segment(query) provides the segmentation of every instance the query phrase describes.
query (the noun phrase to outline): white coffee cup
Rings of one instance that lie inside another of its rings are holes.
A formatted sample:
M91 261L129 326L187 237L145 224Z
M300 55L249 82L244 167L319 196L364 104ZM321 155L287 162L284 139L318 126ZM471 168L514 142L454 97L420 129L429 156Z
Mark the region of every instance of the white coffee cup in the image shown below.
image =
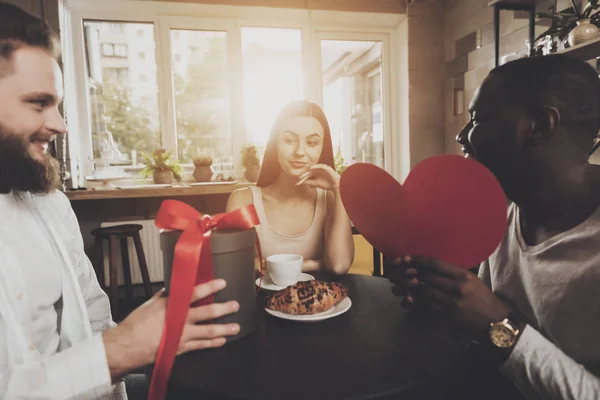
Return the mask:
M292 285L297 282L302 271L303 257L295 254L277 254L267 257L267 268L269 276L275 285L287 287L287 286Z

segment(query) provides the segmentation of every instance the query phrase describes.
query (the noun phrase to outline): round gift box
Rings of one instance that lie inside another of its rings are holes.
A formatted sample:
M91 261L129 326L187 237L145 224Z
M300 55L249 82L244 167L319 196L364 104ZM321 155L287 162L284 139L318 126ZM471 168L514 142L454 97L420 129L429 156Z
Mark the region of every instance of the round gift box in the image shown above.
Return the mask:
M232 300L236 300L240 306L238 312L213 320L216 324L239 323L240 331L237 335L227 337L228 341L237 340L253 332L256 318L255 256L256 232L254 228L246 230L216 229L210 235L214 278L224 279L227 283L226 288L216 293L214 297L215 304ZM173 262L175 245L182 231L170 231L164 230L160 232L161 247L162 248L165 285L167 296L170 288L171 269ZM202 259L201 264L206 261Z

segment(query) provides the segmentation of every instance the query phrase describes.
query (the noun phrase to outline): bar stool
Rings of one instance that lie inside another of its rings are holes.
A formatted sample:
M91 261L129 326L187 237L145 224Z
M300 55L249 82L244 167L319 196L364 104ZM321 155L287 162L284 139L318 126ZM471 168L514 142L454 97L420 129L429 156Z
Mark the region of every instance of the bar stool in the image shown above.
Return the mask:
M133 224L118 225L94 229L91 233L95 238L95 248L97 260L95 267L99 282L104 289L106 285L104 270L103 247L103 240L108 240L110 284L110 291L109 296L113 318L118 314L118 284L117 271L118 267L117 242L117 238L120 242L121 254L123 271L127 300L131 303L133 299L133 291L127 239L132 237L140 267L146 297L150 298L152 294L147 264L141 241L140 232L143 228L143 225Z

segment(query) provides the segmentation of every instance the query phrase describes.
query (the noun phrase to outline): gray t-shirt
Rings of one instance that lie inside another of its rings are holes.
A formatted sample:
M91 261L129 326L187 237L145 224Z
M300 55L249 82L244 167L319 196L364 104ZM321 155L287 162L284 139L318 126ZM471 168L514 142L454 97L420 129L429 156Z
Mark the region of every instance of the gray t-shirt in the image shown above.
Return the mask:
M529 398L589 400L600 400L600 334L600 207L582 224L534 246L527 246L521 234L518 206L511 205L508 218L508 230L499 247L489 260L481 265L479 277L501 298L523 315L529 323L508 360L501 368L511 378Z

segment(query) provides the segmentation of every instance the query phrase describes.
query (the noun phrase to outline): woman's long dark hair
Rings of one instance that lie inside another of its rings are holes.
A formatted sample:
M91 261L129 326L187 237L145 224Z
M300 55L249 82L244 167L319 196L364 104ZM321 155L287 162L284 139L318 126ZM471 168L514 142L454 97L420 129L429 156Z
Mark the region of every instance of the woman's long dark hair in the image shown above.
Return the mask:
M262 187L267 186L275 182L281 172L281 167L278 160L277 147L280 127L283 121L289 118L296 117L312 117L316 119L323 128L324 132L323 141L323 148L318 162L329 166L335 169L334 164L334 158L332 142L329 124L323 111L317 104L304 100L291 102L283 108L277 117L272 127L270 137L265 150L263 161L258 180L257 186Z

